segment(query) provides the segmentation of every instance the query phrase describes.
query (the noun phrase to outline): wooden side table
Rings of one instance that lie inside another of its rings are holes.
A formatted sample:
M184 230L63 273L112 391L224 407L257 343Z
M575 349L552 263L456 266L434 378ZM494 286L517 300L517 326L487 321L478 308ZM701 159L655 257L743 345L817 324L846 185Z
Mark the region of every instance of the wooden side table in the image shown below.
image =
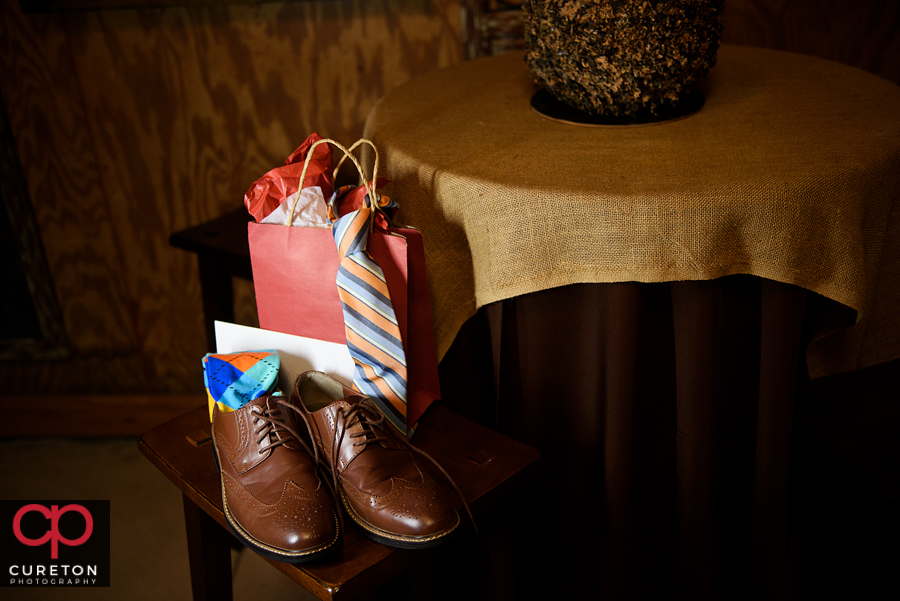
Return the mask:
M207 347L210 353L216 351L215 324L216 320L234 322L234 305L232 283L232 276L252 281L252 271L247 232L247 224L252 218L243 206L204 223L173 233L169 240L171 246L197 254L198 260Z
M155 428L138 438L138 446L148 459L182 491L187 529L193 596L195 600L231 598L230 534L223 514L219 476L214 464L208 410L203 406ZM538 459L540 453L536 449L476 424L440 406L433 406L421 420L415 443L438 461L453 477L476 515L513 490L518 484L526 468ZM364 538L355 531L350 519L346 519L342 552L330 559L295 565L265 559L298 584L325 601L349 599L371 591L389 581L429 552L393 549Z

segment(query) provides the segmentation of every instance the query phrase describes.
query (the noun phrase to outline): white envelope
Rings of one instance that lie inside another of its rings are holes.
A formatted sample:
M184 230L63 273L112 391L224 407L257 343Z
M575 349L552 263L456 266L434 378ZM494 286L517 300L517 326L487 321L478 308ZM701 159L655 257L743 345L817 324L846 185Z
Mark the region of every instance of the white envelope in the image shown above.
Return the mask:
M345 344L339 344L224 322L215 321L217 353L224 354L244 351L275 350L279 355L281 366L279 373L278 386L287 396L291 394L296 377L306 371L314 370L326 373L348 386L352 386L354 363Z

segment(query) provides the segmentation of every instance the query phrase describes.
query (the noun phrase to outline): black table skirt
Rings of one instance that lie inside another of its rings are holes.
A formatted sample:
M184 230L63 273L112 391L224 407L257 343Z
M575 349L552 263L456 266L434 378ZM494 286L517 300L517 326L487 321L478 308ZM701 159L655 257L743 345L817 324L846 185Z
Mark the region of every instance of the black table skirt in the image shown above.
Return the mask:
M802 579L803 543L795 525L790 526L792 426L807 379L805 348L821 328L828 301L801 288L751 276L733 276L714 280L651 284L634 283L582 284L544 291L488 305L466 324L440 366L443 398L446 406L540 449L543 457L528 486L506 507L504 549L497 552L511 573L512 598L578 593L611 599L775 599L791 597Z

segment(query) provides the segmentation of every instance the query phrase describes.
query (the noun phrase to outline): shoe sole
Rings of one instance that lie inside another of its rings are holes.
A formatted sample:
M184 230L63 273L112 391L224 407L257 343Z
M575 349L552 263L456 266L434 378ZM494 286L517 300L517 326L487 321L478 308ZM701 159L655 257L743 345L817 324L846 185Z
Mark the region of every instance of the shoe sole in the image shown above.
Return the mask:
M355 512L345 495L343 489L339 485L339 494L342 504L356 526L358 532L368 539L391 547L403 549L424 549L439 545L449 540L457 533L461 521L457 512L455 524L440 532L422 537L415 537L388 532L369 523Z
M332 555L340 550L343 537L338 525L335 539L324 546L311 549L300 552L292 553L283 551L259 541L243 529L231 513L228 505L222 480L220 463L217 449L213 443L213 455L217 471L220 477L220 486L222 490L222 497L223 511L228 529L242 544L260 555L269 559L292 564L304 563Z

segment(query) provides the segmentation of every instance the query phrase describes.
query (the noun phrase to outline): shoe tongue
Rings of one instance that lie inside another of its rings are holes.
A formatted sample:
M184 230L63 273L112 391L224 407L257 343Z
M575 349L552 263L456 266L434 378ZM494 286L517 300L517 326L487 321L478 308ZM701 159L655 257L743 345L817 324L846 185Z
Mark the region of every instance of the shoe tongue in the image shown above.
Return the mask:
M369 424L367 420L358 418L360 425L363 430L365 434L365 439L368 443L380 435L375 432L374 428ZM361 442L363 441L357 438L357 442Z
M271 418L288 423L288 417L287 412L284 412L278 401L282 399L278 397L265 397L260 404L260 408ZM285 429L269 422L269 426L268 435L270 444L277 442L279 438L289 440L293 440L293 436Z
M276 397L266 397L264 405L266 409L271 413L273 417L278 417L282 412L281 408L278 402L279 399Z
M366 440L370 440L378 435L373 432L372 428L368 423L368 421L363 413L356 413L351 422L350 422L345 425L349 428L357 425L364 431ZM344 402L352 408L361 403L366 397L359 395L348 395L336 401L338 403ZM362 439L356 439L355 442L362 442Z
M373 413L362 413L357 415L358 422L365 433L367 442L377 438L378 440L374 445L392 451L401 450L405 450L402 444L398 441L395 433L387 420L380 411L371 401L367 404L367 408ZM370 418L376 420L382 419L378 425L373 425L369 423ZM358 402L366 399L366 397L359 397ZM372 446L367 444L366 449Z

